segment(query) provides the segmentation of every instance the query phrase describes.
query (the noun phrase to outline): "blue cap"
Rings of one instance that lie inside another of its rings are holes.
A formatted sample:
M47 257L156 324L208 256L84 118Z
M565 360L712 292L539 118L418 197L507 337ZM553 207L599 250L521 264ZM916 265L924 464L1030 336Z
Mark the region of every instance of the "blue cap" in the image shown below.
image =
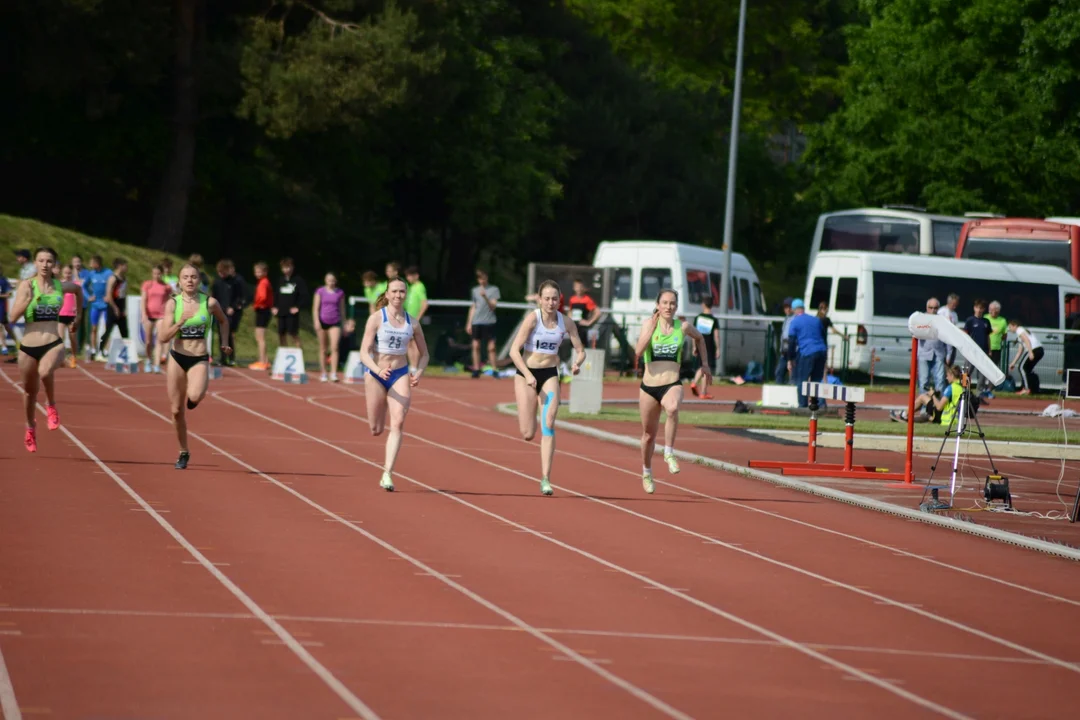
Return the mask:
M791 305L792 309L799 309L805 307L802 299L796 298Z

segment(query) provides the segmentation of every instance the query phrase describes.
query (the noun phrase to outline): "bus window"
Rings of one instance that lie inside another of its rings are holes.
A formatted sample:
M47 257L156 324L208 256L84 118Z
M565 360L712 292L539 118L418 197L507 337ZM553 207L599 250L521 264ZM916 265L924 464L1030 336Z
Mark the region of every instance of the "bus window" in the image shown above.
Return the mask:
M954 257L959 237L963 226L963 222L931 221L933 241L933 254L939 256Z
M809 308L817 308L821 302L830 303L833 278L827 276L815 277L811 291L811 295L805 306Z
M838 311L853 311L856 309L857 297L857 278L849 277L838 279L836 301L832 309Z
M720 305L720 289L722 281L722 276L718 273L710 273L710 279L713 303L713 308L718 309Z
M1005 262L1021 262L1035 264L1053 265L1072 272L1070 257L1071 246L1068 241L1051 240L1015 239L976 237L968 236L963 249L963 257L969 259L989 260Z
M706 298L712 298L712 294L709 282L709 277L707 271L691 270L687 270L686 275L686 285L687 303L694 305L699 304Z
M641 278L639 292L639 299L655 301L660 291L665 288L671 288L671 273L669 269L657 268L644 268L641 272Z
M823 230L820 251L840 250L920 254L920 225L918 221L891 217L868 215L838 215L826 219Z
M752 315L753 311L752 306L749 281L745 278L739 278L740 293L743 300L742 307L742 315Z
M632 270L629 268L616 268L614 274L613 300L632 300Z
M943 299L955 291L960 297L959 314L961 318L967 317L974 300L980 298L999 301L1002 307L1001 314L1008 319L1015 317L1028 327L1061 328L1059 289L1057 285L968 278L941 278L924 275L873 271L874 305L872 316L906 319L915 311L924 308L928 297Z

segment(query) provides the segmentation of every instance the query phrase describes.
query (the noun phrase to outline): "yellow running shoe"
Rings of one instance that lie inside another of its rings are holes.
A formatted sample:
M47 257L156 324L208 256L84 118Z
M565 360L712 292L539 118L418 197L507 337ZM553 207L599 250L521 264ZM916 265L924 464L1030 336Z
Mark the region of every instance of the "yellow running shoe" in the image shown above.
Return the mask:
M380 487L381 487L391 493L394 489L394 485L391 476L389 472L383 472L380 482Z
M646 493L650 494L654 494L654 484L651 472L645 471L642 476L642 484L644 489Z
M676 458L673 454L664 455L664 459L668 466L670 473L674 475L680 473L680 468Z

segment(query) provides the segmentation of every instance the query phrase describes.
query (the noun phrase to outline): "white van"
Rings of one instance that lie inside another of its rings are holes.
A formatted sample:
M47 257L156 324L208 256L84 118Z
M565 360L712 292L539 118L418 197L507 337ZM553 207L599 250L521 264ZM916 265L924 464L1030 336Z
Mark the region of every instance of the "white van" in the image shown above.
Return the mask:
M702 298L712 297L714 313L761 317L766 315L765 301L756 272L743 254L731 253L731 292L726 312L720 305L719 298L725 253L718 249L673 242L628 240L600 242L596 250L593 266L614 269L611 303L615 323L626 323L628 340L635 344L644 318L654 310L659 290L669 287L679 293L679 314L689 320L700 312ZM766 322L762 320L729 320L727 331L728 346L727 361L730 368L743 369L750 360L764 363L765 354Z
M1060 388L1063 380L1066 303L1080 293L1080 283L1061 267L912 255L901 256L871 252L819 252L808 276L806 286L807 310L814 313L820 301L828 302L830 318L839 331L850 335L849 369L869 372L873 353L875 376L905 379L910 376L911 336L907 330L907 319L913 311L925 311L927 299L934 296L944 305L950 292L960 296L957 312L961 325L971 314L974 300L1000 301L1005 319L1016 318L1037 335L1046 350L1036 370L1043 388ZM828 341L833 365L840 369L842 339L830 332Z

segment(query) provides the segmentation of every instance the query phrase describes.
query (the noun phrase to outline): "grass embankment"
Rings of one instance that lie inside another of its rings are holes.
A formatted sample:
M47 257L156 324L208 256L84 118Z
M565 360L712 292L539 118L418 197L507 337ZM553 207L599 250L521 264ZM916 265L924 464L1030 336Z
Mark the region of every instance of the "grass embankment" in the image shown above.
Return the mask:
M177 270L187 258L107 239L97 238L29 219L0 215L0 270L9 278L17 277L18 272L14 251L25 248L31 251L40 246L52 247L59 253L61 264L67 263L73 255L79 254L87 266L91 255L101 255L107 268L116 257L124 257L129 263L129 293L139 294L142 283L150 277L151 269L168 254ZM254 362L258 354L254 338L254 312L248 307L241 319L240 331L236 338L235 352L239 365ZM301 342L308 367L317 367L318 342L311 328L310 311L302 321ZM277 347L276 323L272 321L267 334L268 354L272 360ZM207 258L208 267L203 270L214 277L213 264L216 260ZM240 274L249 282L253 281L250 271L240 267Z
M729 428L807 431L809 419L805 417L747 414L737 414L730 412L699 412L682 410L680 414L680 424ZM1015 426L991 425L983 428L988 441L1009 441L1060 444L1063 440L1061 430ZM579 421L602 420L641 423L637 408L603 408L598 415L571 413L559 413L564 419ZM907 424L889 421L857 420L856 425L856 434L872 434L906 436ZM844 433L844 422L837 418L818 418L818 432ZM914 426L915 436L943 437L943 426L921 423ZM666 414L662 414L661 423L666 420Z

